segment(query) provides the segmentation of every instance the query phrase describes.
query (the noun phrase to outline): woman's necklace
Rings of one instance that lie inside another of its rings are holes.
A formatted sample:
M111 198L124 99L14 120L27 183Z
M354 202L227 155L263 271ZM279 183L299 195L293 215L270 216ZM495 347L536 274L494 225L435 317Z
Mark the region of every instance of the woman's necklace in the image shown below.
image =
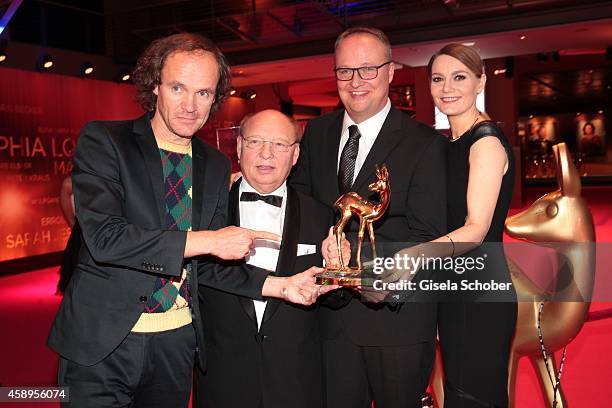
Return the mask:
M457 140L464 134L470 131L471 131L478 121L480 119L481 113L480 111L477 111L473 124L464 132L455 138L452 138L452 135L450 141L453 142Z

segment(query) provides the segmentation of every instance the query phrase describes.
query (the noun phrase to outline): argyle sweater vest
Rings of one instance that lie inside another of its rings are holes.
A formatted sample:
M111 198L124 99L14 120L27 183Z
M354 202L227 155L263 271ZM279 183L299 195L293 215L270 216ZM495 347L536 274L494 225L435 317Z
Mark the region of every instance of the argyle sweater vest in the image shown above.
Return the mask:
M164 229L171 230L190 231L192 227L191 221L192 211L192 158L191 145L187 146L176 145L157 139L163 169L165 201L165 222ZM175 329L191 323L190 303L192 303L190 283L190 264L186 264L180 277L170 277L159 276L156 281L152 292L148 299L141 316L132 330L136 332L157 332Z

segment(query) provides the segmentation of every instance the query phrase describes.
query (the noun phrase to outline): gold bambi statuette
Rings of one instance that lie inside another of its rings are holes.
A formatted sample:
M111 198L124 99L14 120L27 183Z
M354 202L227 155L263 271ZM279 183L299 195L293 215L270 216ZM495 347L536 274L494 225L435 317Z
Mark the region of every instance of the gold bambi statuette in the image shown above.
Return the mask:
M340 264L338 268L328 267L325 272L317 275L316 282L323 285L330 284L355 287L361 285L362 264L361 259L361 250L366 228L367 228L374 258L376 258L376 242L372 223L382 217L389 205L391 192L387 167L383 164L382 168L376 167L376 174L377 180L369 185L368 189L379 194L380 202L376 203L365 199L353 191L342 195L334 204L340 211L341 216L333 229L337 244ZM345 226L354 214L358 216L359 222L358 240L356 258L357 264L356 268L349 267L343 258L341 251L341 239Z

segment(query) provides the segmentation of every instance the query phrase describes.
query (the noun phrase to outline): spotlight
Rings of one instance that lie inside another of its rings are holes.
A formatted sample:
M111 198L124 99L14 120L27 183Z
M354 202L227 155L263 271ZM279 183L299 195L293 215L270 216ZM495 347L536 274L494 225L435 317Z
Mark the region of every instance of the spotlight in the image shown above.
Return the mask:
M241 97L248 100L251 99L251 100L255 98L256 98L257 95L255 91L253 90L248 90L241 93Z
M0 42L0 63L5 61L7 59L7 55L8 41L5 39L1 39Z
M234 96L237 92L238 91L234 88L232 88L229 93L230 96Z
M37 70L42 71L50 70L54 64L54 62L51 56L47 54L41 54L38 59L37 62Z
M80 71L80 75L84 77L87 76L91 75L94 71L94 65L89 62L84 62L81 66Z
M526 39L526 35L522 35L518 38L520 38L520 40L525 40Z
M131 78L131 72L126 69L121 69L117 75L116 80L118 82L128 82Z

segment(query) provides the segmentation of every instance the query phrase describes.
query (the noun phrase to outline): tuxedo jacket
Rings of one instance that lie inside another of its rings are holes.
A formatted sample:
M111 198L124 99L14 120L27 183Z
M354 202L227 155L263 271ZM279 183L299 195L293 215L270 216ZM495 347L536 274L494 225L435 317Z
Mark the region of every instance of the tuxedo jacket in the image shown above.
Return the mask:
M76 214L81 230L81 243L74 275L68 285L49 335L48 345L65 358L82 365L94 365L111 353L129 333L142 312L158 276L180 276L185 261L183 257L187 232L164 230L165 205L163 172L160 154L150 123L150 118L146 115L134 121L106 122L90 122L83 129L78 139L72 175ZM226 225L230 162L221 153L194 137L192 141L193 166L192 207L192 230L218 229ZM190 260L192 269L190 287L195 300L199 284L208 284L254 298L261 298L261 289L267 274L260 270L251 271L245 268L223 269L215 267L211 260L204 258ZM192 305L192 316L198 342L198 359L201 366L205 364L204 342L198 305L196 300Z
M374 225L378 256L392 256L395 251L409 243L429 241L446 233L446 139L433 129L412 119L407 115L392 107L351 189L366 199L379 200L378 195L368 190L368 185L376 180L375 165L387 165L390 181L390 204L386 212ZM328 294L330 298L344 295L346 304L337 309L321 308L322 335L328 338L336 337L342 329L356 345L405 345L434 339L436 327L436 303L426 293L417 294L411 298L411 302L395 308L362 302L345 290ZM309 122L302 141L300 158L290 178L290 184L298 190L313 197L332 208L340 195L337 179L337 167L344 110L338 110ZM358 220L355 215L345 230L353 248L357 241ZM427 273L418 273L418 279L428 278ZM369 243L366 233L365 243Z
M196 399L200 408L301 408L314 408L322 406L320 341L317 306L301 307L276 299L268 299L260 329L258 329L253 301L247 297L232 295L219 290L204 288L200 293L203 324L209 357L206 373L198 377L196 389ZM312 266L322 265L320 246L333 222L333 213L329 208L288 187L282 241L275 275L289 276L307 269ZM240 226L239 201L239 181L236 181L230 193L230 223ZM316 245L316 253L297 256L298 244Z

